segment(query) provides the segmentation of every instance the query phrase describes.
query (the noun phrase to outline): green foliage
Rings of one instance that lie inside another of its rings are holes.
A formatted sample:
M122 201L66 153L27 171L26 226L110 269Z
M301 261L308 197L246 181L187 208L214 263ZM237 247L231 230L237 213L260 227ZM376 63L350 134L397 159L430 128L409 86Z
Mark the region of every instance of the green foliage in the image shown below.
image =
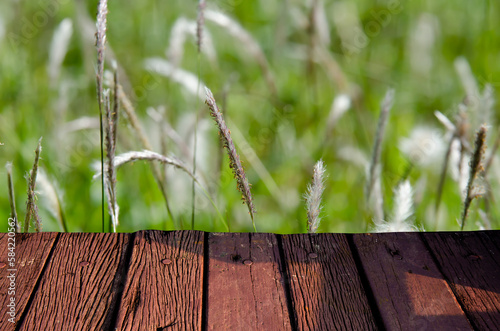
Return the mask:
M407 176L414 187L425 177L426 181L421 191L415 189L415 221L426 230L458 230L462 206L459 186L448 170L439 217L434 210L441 165L444 161L444 151L433 166L411 166L408 158L398 147L400 139L408 137L416 126L435 128L444 135L447 131L432 114L438 109L453 121L459 105L466 95L453 63L460 56L466 58L482 92L487 83L492 85L495 95L500 95L500 63L498 59L500 22L494 14L500 12L498 1L479 1L324 1L324 14L331 43L322 45L318 39L319 27L310 28L311 8L300 1L263 1L220 0L207 2L208 8L217 8L238 22L256 40L266 57L277 86L277 97L273 96L259 64L240 40L209 20L204 23L212 38L216 55L215 61L197 53L196 38L187 37L179 67L196 75L212 90L231 131L239 130L246 141L233 137L252 189L257 211L255 222L258 231L282 233L306 232L307 218L303 196L317 160L323 159L327 169L319 232L364 232L371 229L373 215L365 203L366 169L348 160L342 152L350 148L370 158L381 101L389 87L397 91L382 145L381 180L386 215L390 215L394 187ZM24 220L26 201L26 175L31 168L38 139L44 136L40 165L58 185L69 231L101 232L101 181L92 179L95 172L91 164L100 159L98 127L70 132L66 123L85 117L98 118L95 78L96 52L92 39L97 1L3 1L0 6L0 143L0 216L0 231L6 231L10 209L5 162L12 162L17 211L20 219ZM211 121L207 107L178 83L145 69L144 59L165 56L174 23L180 17L197 20L197 1L110 1L109 6L107 37L109 58L111 48L124 74L120 79L156 152L161 152L160 127L147 113L148 107L166 107L165 118L189 148L193 148L193 123L199 111L198 152L198 174L232 231L252 231L251 221L228 167L227 156L220 153L217 128ZM141 161L117 170L117 199L120 210L119 232L173 228L150 166ZM191 223L191 180L179 170L168 169L166 181L175 222L188 229ZM478 229L479 210L485 212L495 229L500 227L499 180L497 159L488 174L488 190L484 198L472 202L466 229ZM72 19L73 32L56 81L51 83L48 68L51 41L55 30L64 18ZM196 189L195 229L222 232L225 228L203 192ZM125 118L121 115L118 130L117 154L143 148ZM333 98L341 94L351 95L352 105L331 130L326 129ZM358 9L354 14L360 22L343 32L336 14L348 3ZM59 231L58 223L44 208L43 195L38 201L44 231ZM486 146L491 147L498 133L499 110L494 104ZM184 157L181 146L167 138L166 148L192 168L192 156ZM312 48L314 44L328 56L326 60L319 56L311 63ZM420 25L420 38L433 41L427 51L415 40ZM85 19L91 19L93 30L88 34L80 24ZM427 70L411 61L424 61L426 55L432 64ZM475 126L468 129L468 142L473 146ZM332 64L337 63L343 78L332 74ZM258 164L271 175L267 178Z

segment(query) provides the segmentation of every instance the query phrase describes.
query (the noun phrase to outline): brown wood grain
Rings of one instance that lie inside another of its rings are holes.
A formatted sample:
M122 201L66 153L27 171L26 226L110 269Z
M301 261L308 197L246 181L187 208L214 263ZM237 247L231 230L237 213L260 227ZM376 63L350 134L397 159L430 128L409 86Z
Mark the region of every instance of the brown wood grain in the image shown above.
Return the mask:
M37 234L15 234L15 267L16 271L9 271L11 268L7 260L8 234L3 235L0 241L1 258L0 263L5 263L4 267L0 269L0 303L3 311L12 296L8 295L9 280L5 277L10 274L15 274L15 298L16 304L15 323L17 324L22 314L35 287L37 281L40 276L48 256L57 237L57 233L41 233ZM0 319L0 330L7 330L13 327L13 324L9 322L7 316L3 315Z
M380 313L386 328L392 330L472 330L470 324L447 283L433 261L432 257L421 240L418 233L387 233L383 234L364 234L354 235L354 240L366 275L378 305Z
M209 235L209 255L207 311L207 329L214 330L291 330L285 291L282 276L280 272L280 257L276 234L259 234L237 233L228 234L213 233Z
M352 255L345 235L341 234L299 234L282 236L283 248L290 281L290 288L297 328L301 330L372 330L377 328Z
M123 264L124 252L129 239L129 234L101 234L65 233L60 236L51 258L41 279L40 284L27 314L21 325L20 330L95 330L106 329L105 324L109 319L114 309L116 296L120 293L116 293L119 266Z
M202 306L203 260L204 234L198 231L175 231L171 232L155 231L141 231L136 234L130 265L116 323L117 330L145 330L149 331L166 330L201 330Z
M422 235L430 247L450 285L475 328L479 330L498 330L500 323L500 231L488 231L486 232L442 233L426 233Z

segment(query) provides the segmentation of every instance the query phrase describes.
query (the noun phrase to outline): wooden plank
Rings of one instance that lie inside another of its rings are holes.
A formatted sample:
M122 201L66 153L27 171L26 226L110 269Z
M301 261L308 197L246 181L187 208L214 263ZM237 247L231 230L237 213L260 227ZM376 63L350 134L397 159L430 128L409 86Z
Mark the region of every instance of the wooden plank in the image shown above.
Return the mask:
M201 330L203 277L203 258L204 236L203 232L195 231L175 231L171 232L155 231L142 231L136 233L131 261L116 323L116 330Z
M15 297L15 309L14 324L8 321L11 316L3 314L0 320L0 330L8 330L18 323L40 276L49 254L56 239L58 233L42 233L38 234L15 234L15 265L12 269L7 258L8 248L8 242L13 243L9 238L8 234L2 234L0 241L1 258L0 263L0 301L1 307L7 307L7 303L11 297ZM9 275L14 275L15 292L14 296L8 295L8 290L10 286L10 279L6 278Z
M446 233L424 233L423 235L439 264L442 272L448 280L453 291L467 314L472 325L479 330L498 330L500 323L500 231L482 232Z
M40 284L25 319L21 323L20 330L104 330L113 313L121 274L116 272L124 266L125 250L129 236L128 234L101 234L65 233L60 236L51 258L41 279Z
M366 234L354 235L354 241L361 259L363 267L378 305L380 313L386 328L390 330L422 330L426 329L439 330L468 330L472 329L465 315L452 292L417 233L387 233L383 234Z
M280 256L276 235L270 234L226 233L228 234L210 233L209 238L208 283L207 312L207 329L213 330L291 330L283 279L280 270Z
M377 328L352 255L345 234L315 234L311 235L299 234L282 236L283 248L287 268L290 279L290 289L297 328L301 330L372 330Z

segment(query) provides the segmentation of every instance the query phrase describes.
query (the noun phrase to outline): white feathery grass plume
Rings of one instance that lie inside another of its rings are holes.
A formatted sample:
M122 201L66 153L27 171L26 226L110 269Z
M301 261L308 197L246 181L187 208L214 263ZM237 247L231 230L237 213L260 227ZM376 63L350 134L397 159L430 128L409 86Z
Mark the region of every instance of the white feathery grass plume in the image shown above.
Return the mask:
M60 72L61 65L66 55L71 37L73 32L73 26L71 18L64 18L58 26L54 32L49 51L49 55L48 72L50 80L52 86L56 85Z
M202 91L198 88L198 84L204 85L204 83L199 81L198 77L192 73L176 67L166 60L159 58L150 58L146 59L144 63L145 69L156 73L169 78L175 82L180 84L190 93L197 96L204 101L205 97Z
M327 122L327 131L329 132L333 129L340 118L350 109L351 105L351 98L346 94L340 94L334 97L329 116Z
M96 26L97 31L95 35L96 37L97 61L97 86L98 100L101 107L103 100L102 91L102 87L104 75L105 46L106 42L107 16L108 11L107 4L107 0L100 0L98 7Z
M96 86L98 101L100 128L100 160L103 168L104 163L104 141L103 118L103 86L104 72L105 50L106 39L107 19L108 8L107 7L107 0L100 0L98 6L95 39L96 37L97 61ZM104 175L101 179L102 222L102 231L104 231L104 200L105 182Z
M194 21L186 19L185 17L180 17L175 22L171 30L168 49L166 51L166 56L171 65L177 68L180 66L184 52L184 45L188 35L193 37L198 38L198 23ZM211 35L205 27L202 27L203 41L200 49L201 53L205 54L212 63L216 63L216 54Z
M7 161L6 165L8 185L9 195L9 201L11 210L10 219L11 217L14 221L15 225L15 230L16 232L20 232L20 228L15 202L15 198L13 182L12 173L12 163Z
M365 192L367 201L369 200L372 193L373 187L376 180L376 169L381 170L379 162L382 148L382 143L388 119L389 112L392 107L394 100L394 89L389 89L381 103L381 108L373 150L369 171L367 179L366 188Z
M406 180L397 186L394 192L394 203L392 215L390 221L379 220L375 221L375 232L402 232L415 231L416 229L411 220L414 213L413 206L413 190L410 181Z
M259 45L251 35L236 21L225 14L218 11L207 9L205 12L205 19L211 21L225 29L231 35L239 41L255 59L261 68L266 82L270 89L273 95L277 95L276 82L270 69L269 64L262 50Z
M413 190L410 183L407 179L397 187L394 198L394 207L393 211L392 220L394 224L402 224L410 218L413 214Z
M52 215L57 222L62 232L68 232L62 205L62 201L58 192L59 191L49 178L43 169L41 169L37 177L37 181L39 193L45 203L46 208Z
M305 197L307 210L308 224L308 233L316 233L320 223L320 213L322 208L321 204L322 196L324 189L325 172L326 170L323 161L319 160L315 165L313 175L312 182L308 185L307 190Z

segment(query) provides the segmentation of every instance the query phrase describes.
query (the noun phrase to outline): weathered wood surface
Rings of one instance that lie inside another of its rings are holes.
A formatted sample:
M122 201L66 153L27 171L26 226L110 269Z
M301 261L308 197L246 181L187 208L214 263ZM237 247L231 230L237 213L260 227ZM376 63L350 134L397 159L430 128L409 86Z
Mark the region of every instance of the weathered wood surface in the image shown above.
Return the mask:
M387 234L354 235L354 240L366 275L380 311L384 324L389 330L468 330L472 329L465 315L446 281L440 273L427 250L418 233L393 233Z
M284 254L287 267L295 321L299 330L372 330L376 328L373 316L345 235L341 234L327 234L307 235L287 235L282 237Z
M235 330L239 329L254 330L291 330L283 279L280 270L280 257L276 236L269 234L254 234L242 233L228 234L210 233L208 242L209 252L208 274L207 325L208 330Z
M16 307L15 322L19 321L32 293L34 292L36 283L40 276L43 268L52 248L58 233L42 233L40 234L19 234L15 235L15 257L16 261L15 282L16 287L15 292ZM0 311L5 311L4 309L7 305L7 301L10 297L5 289L9 287L10 280L5 277L11 273L7 257L8 235L3 233L0 240L1 260L3 262L1 270L0 287L0 301L2 309ZM12 325L3 313L0 319L0 330L9 330Z
M255 234L223 234L192 231L142 231L134 234L61 234L50 233L17 235L16 325L9 323L5 313L8 283L6 234L0 234L0 272L1 330L299 330L364 330L377 329L400 330L497 330L500 323L500 231L453 233L342 234L294 235Z
M202 317L203 263L203 255L204 237L202 232L175 232L141 231L136 234L127 277L116 323L116 330L200 330Z
M33 300L27 311L25 318L21 321L20 330L96 330L107 329L116 309L116 302L120 295L117 289L120 282L123 269L128 263L124 258L129 236L121 234L66 234L61 233L56 246L41 278L37 291L33 294ZM32 235L28 240L37 237Z
M436 233L428 234L424 237L434 254L443 274L447 278L454 293L463 306L472 325L479 330L498 330L500 326L500 231L485 233Z

